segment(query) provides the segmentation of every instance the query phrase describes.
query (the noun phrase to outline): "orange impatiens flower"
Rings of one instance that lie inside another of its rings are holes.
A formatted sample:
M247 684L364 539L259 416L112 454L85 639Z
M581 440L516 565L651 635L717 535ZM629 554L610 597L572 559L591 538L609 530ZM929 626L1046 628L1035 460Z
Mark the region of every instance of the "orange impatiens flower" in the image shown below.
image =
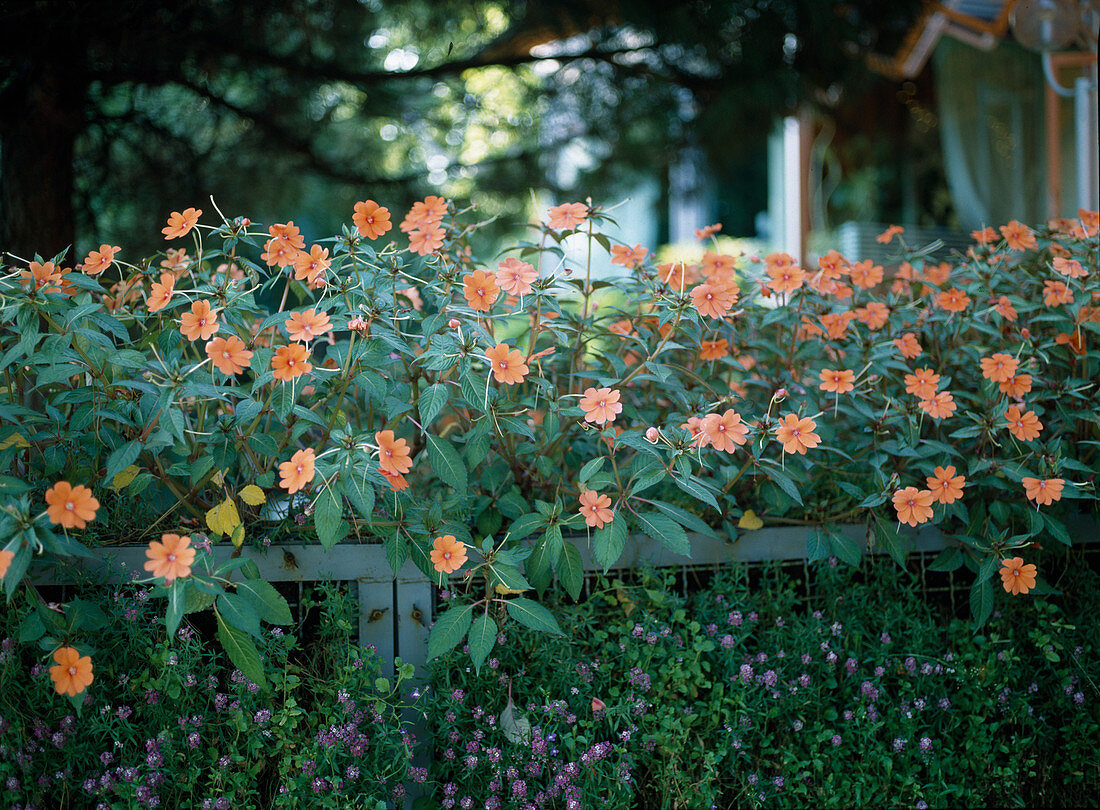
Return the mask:
M1032 379L1031 375L1025 374L1019 374L1013 376L1006 380L999 383L999 388L1001 392L1014 399L1019 399L1032 390Z
M271 366L275 380L290 381L312 370L312 366L308 361L310 354L305 347L297 343L293 343L289 345L277 348L271 360Z
M14 552L7 550L0 550L0 580L2 580L6 574L14 558Z
M633 269L643 262L649 250L641 244L636 244L633 248L623 245L616 244L611 247L611 264L616 265L620 265L628 269Z
M766 271L771 280L765 285L771 290L777 293L790 293L802 287L805 279L805 272L796 264L783 262L773 265L769 264Z
M81 656L77 650L68 646L62 646L52 654L56 665L50 667L49 672L56 692L60 695L75 696L80 694L93 682L94 678L92 662L90 656Z
M887 323L890 313L890 309L884 304L880 302L870 302L867 306L856 309L855 312L857 319L873 331L880 329Z
M166 584L171 584L175 579L190 576L196 553L196 549L192 547L190 537L165 532L159 541L151 541L146 552L148 559L144 564L144 569L156 577L163 577Z
M1086 354L1085 337L1081 329L1076 329L1072 334L1068 333L1059 333L1055 338L1056 345L1066 345L1076 354L1082 356Z
M83 272L87 275L97 275L103 272L111 266L115 254L122 249L117 246L111 246L107 244L102 244L98 250L92 250L84 260L82 267Z
M161 230L167 240L179 238L184 236L192 230L202 213L202 209L197 209L190 207L181 212L172 212L167 221L167 226Z
M379 446L379 463L382 471L391 475L404 475L412 469L411 450L404 438L395 438L395 433L391 430L383 430L375 434L375 440Z
M280 482L278 487L287 490L288 494L293 494L305 488L315 478L315 452L311 447L295 451L290 460L279 464Z
M1000 561L1002 566L999 571L1004 589L1014 595L1025 594L1036 586L1037 567L1033 564L1024 564L1023 558L1016 557Z
M152 283L150 293L147 299L147 307L150 313L158 312L168 305L174 293L175 276L171 272L161 273L159 284L158 282Z
M981 245L990 244L998 239L998 234L996 230L991 227L985 227L987 228L972 231L969 236Z
M728 409L722 414L713 413L703 418L700 424L701 433L706 437L706 443L723 452L733 453L737 447L746 444L749 428L740 415L732 409Z
M1039 436L1043 426L1033 411L1027 411L1023 413L1015 406L1009 406L1004 415L1009 431L1018 439L1022 441L1030 441L1035 439Z
M933 493L928 490L919 490L915 487L910 486L895 492L893 496L893 504L900 522L913 526L926 522L933 517Z
M293 341L307 343L313 339L330 331L332 327L327 312L318 313L311 308L302 312L291 312L288 319L285 323L289 339Z
M325 272L329 267L331 263L328 250L319 245L313 245L308 253L303 250L298 252L293 264L295 272L295 280L305 280L312 287L323 286Z
M906 359L912 359L920 355L923 351L914 333L908 331L900 338L892 340L894 344Z
M1007 296L1001 295L994 305L994 310L1007 321L1013 322L1017 320L1018 315L1017 311Z
M265 251L260 255L268 266L288 267L294 265L302 251L289 240L283 237L275 237L265 242Z
M831 339L838 340L844 337L847 332L849 326L856 318L856 313L851 311L825 313L820 316L820 322L825 328L828 335Z
M593 490L586 490L579 497L580 507L578 511L585 519L587 527L601 529L607 524L612 522L614 517L613 511L610 507L611 501L607 495L602 495Z
M184 313L181 317L180 332L191 341L208 340L220 329L216 313L212 311L209 301L201 300L192 304L191 311Z
M957 407L952 394L946 391L936 393L931 397L918 402L919 407L927 413L934 419L941 419L949 417L956 411Z
M578 404L585 414L584 421L601 425L613 422L617 414L621 413L622 409L619 392L610 388L587 388Z
M554 230L571 230L576 228L586 220L588 213L588 207L582 203L567 203L552 207L548 211L548 217L547 221L548 227Z
M207 343L205 350L213 365L224 374L232 376L242 371L250 366L250 359L253 353L246 349L246 345L239 337L231 335L227 338L217 337Z
M94 520L99 504L98 500L92 496L91 490L81 484L73 488L67 481L60 481L45 491L45 499L48 505L47 512L50 521L67 529L84 529L87 522Z
M392 229L391 215L388 209L380 206L375 201L369 200L358 202L354 205L353 223L361 236L373 240Z
M827 369L823 369L820 373L820 377L821 381L819 387L824 391L838 394L850 392L855 388L854 381L855 375L854 371L843 369L839 370Z
M391 474L383 470L379 471L388 483L392 491L396 492L408 489L409 484L402 474Z
M28 270L20 270L21 283L24 287L30 285L43 292L60 292L61 288L56 285L62 281L64 274L68 271L57 268L54 262L50 261L42 263L35 261L31 261L28 266Z
M863 289L868 289L882 282L883 278L883 267L878 265L874 265L870 259L850 265L850 277L855 285Z
M519 349L513 349L505 343L500 343L486 351L486 356L490 363L494 377L497 382L509 385L513 385L522 382L529 372L529 367L524 361L524 355Z
M1025 491L1026 497L1040 505L1049 505L1061 499L1065 479L1039 479L1028 477L1021 478Z
M1037 241L1031 230L1026 226L1015 220L1013 220L1006 225L1000 226L999 230L1005 239L1009 249L1022 251L1029 249L1037 249L1038 246Z
M727 339L723 338L715 341L701 341L699 357L704 361L708 361L720 359L729 355L729 344Z
M928 400L935 396L941 376L929 368L918 368L911 374L906 374L904 380L906 387L906 392L914 395L920 400Z
M805 455L807 450L818 446L821 440L819 435L813 432L816 427L816 422L808 417L799 418L796 414L791 413L782 417L776 432L776 437L783 445L783 453L796 453Z
M707 282L696 286L691 292L693 303L700 315L707 317L722 318L727 314L735 301L735 298L728 287Z
M895 235L898 235L904 232L904 227L896 225L890 225L884 232L876 236L876 241L881 244L886 244L890 243Z
M935 305L940 308L950 312L960 312L966 309L971 302L970 297L965 293L957 288L953 288L939 293L935 296Z
M490 310L499 295L500 290L493 275L481 270L476 270L463 277L464 288L463 293L473 310L486 312Z
M403 232L410 233L415 230L433 230L438 228L447 212L447 199L433 195L429 195L424 200L414 203L412 207L398 228Z
M961 498L963 489L965 485L965 476L956 474L956 468L950 465L945 468L938 465L934 470L932 476L926 477L926 483L935 500L941 503L950 504Z
M409 231L409 250L414 253L423 256L435 253L442 248L446 231L441 227L431 227L433 228L415 229Z
M274 239L282 239L286 241L293 247L300 250L305 248L305 241L298 228L292 220L284 224L277 223L269 226L268 231L270 236Z
M702 228L695 230L695 238L701 241L721 231L722 227L721 223L716 223L714 224L705 226Z
M513 257L509 257L500 262L496 274L496 282L501 289L512 295L521 296L530 294L533 290L532 283L538 279L538 272L534 266Z
M1074 300L1074 296L1072 292L1064 282L1052 280L1044 281L1043 300L1044 304L1048 307L1054 307L1064 304L1072 304Z
M1084 267L1079 261L1056 256L1053 260L1053 267L1056 271L1069 278L1082 278L1088 275L1088 271Z
M457 540L453 535L437 536L433 541L433 547L430 553L430 558L436 571L442 573L452 574L468 561L467 546L462 542Z
M1005 353L996 353L989 357L981 358L980 363L983 376L991 381L1001 383L1015 375L1019 364L1017 359Z

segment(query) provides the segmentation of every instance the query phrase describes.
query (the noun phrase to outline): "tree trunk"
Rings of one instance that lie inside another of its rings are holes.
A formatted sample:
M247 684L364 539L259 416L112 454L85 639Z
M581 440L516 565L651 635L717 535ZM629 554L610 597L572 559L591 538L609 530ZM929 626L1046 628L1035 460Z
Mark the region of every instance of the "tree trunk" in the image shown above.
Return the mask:
M74 178L74 143L82 125L87 84L81 77L48 63L28 66L4 90L0 111L0 250L28 261L36 252L48 259L73 244L75 233L73 202ZM70 250L67 261L77 261Z

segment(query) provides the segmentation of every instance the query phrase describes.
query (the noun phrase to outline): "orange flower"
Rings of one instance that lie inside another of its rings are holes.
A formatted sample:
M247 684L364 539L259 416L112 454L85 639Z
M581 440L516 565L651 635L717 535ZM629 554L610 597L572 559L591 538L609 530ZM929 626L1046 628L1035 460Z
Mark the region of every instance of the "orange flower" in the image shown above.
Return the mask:
M548 211L548 227L554 230L573 230L587 219L588 207L582 203L568 203L552 207Z
M823 369L820 373L821 382L819 386L823 391L837 393L835 394L845 393L854 390L854 371L850 370L839 370Z
M439 227L409 230L410 251L418 255L425 256L437 252L443 245L445 230Z
M712 225L704 226L703 228L695 230L695 238L701 241L721 231L722 227L721 223L717 223Z
M834 313L826 313L820 317L821 324L825 326L828 336L832 339L837 340L844 337L851 322L856 319L856 313L849 311Z
M805 273L798 265L781 263L773 266L769 265L766 271L770 279L766 286L776 293L790 293L802 287L805 279Z
M204 299L192 304L191 311L183 314L181 318L180 332L191 341L201 340L206 341L219 331L220 326L215 313L211 311L210 303Z
M1042 480L1023 476L1022 481L1027 498L1041 505L1049 505L1061 499L1064 483L1064 479L1059 478Z
M601 425L613 422L617 414L621 413L622 409L619 392L610 388L587 388L579 402L579 406L585 413L584 421Z
M950 277L952 270L951 265L945 261L937 265L926 264L922 275L925 280L932 284L938 285L942 285L946 283ZM926 291L921 294L927 294Z
M729 355L729 347L728 340L723 338L716 341L700 341L700 359L704 361L708 361L720 359Z
M884 304L880 302L871 302L867 306L859 308L855 310L856 316L858 320L866 325L873 331L880 329L887 323L890 313L890 309Z
M187 253L185 248L176 249L170 248L166 250L165 258L160 263L160 267L172 272L176 278L180 277L183 273L191 264L192 259Z
M493 276L481 270L476 270L463 277L464 286L463 293L472 308L477 311L489 311L499 295L500 290Z
M50 676L57 694L75 696L81 694L94 680L92 660L89 656L80 656L77 650L67 645L56 650L53 654L56 665L50 667Z
M161 536L161 541L151 541L145 554L149 559L144 564L144 569L156 577L163 577L167 585L176 579L189 576L194 562L196 550L190 546L191 540L189 536L166 533Z
M1076 260L1067 259L1063 257L1057 257L1053 259L1053 268L1061 274L1070 278L1082 278L1088 275L1088 271Z
M162 273L160 277L160 283L152 282L150 294L147 299L147 306L150 313L158 312L164 308L170 301L173 295L174 291L175 276L171 273Z
M398 492L409 488L409 484L402 474L391 474L381 469L380 472L387 481L392 491Z
M1074 300L1073 294L1064 282L1058 281L1048 280L1044 282L1043 300L1045 305L1049 307L1053 307L1063 304L1072 304Z
M290 340L306 343L319 336L331 331L332 327L326 312L318 313L312 308L302 312L291 312L286 323L286 328Z
M1016 373L1018 366L1018 360L1010 355L1003 353L995 353L991 357L981 358L980 363L982 371L984 377L992 381L1000 383L1010 378Z
M84 261L82 267L83 272L88 275L97 275L109 268L113 261L114 256L121 248L117 246L113 247L107 244L102 244L97 252L96 250L91 251Z
M6 550L0 550L0 579L1 581L6 574L14 557L14 552Z
M935 500L941 503L950 504L961 498L963 489L965 485L965 476L956 474L955 466L942 467L938 465L934 470L933 475L926 478L927 485Z
M291 460L279 464L280 480L279 487L286 490L289 494L293 494L305 488L315 478L315 451L311 448L306 448L297 451L292 455Z
M538 277L537 270L530 264L510 256L499 263L496 275L496 282L501 289L510 294L520 296L530 294L533 289L532 284Z
M375 440L379 446L379 463L382 471L391 475L404 475L412 469L411 452L405 438L395 438L395 433L389 429L375 433Z
M931 397L918 402L919 407L927 413L934 419L940 419L950 417L956 410L957 406L953 399L953 395L950 392L944 391L935 394Z
M852 265L850 269L850 276L854 284L863 289L867 289L875 286L881 282L883 278L883 270L882 266L874 265L871 260L866 260Z
M1002 317L1008 321L1013 322L1017 320L1018 314L1016 310L1010 301L1007 296L1001 295L994 306L994 310Z
M971 303L971 299L962 291L956 288L953 288L949 290L937 293L935 300L935 305L940 308L950 312L961 312Z
M224 374L232 376L242 371L250 366L250 359L253 353L245 348L245 343L236 336L232 335L227 338L217 337L210 341L205 348L206 353L215 367Z
M398 228L403 232L410 233L414 230L434 230L439 226L447 212L447 199L434 195L430 195L421 202L416 201Z
M524 355L519 349L512 349L507 344L501 343L486 351L486 356L491 365L493 374L497 382L509 385L513 385L522 382L529 372L529 367L524 361Z
M914 395L922 400L928 400L935 396L941 376L927 368L920 368L915 370L914 374L906 374L904 380L906 387L906 392Z
M410 287L397 290L398 294L408 298L414 310L420 312L423 307L423 301L417 287L412 286Z
M1039 436L1043 426L1033 411L1027 411L1022 414L1017 406L1009 406L1004 415L1009 431L1018 439L1022 441L1031 441Z
M29 270L20 270L21 284L25 286L29 284L43 292L60 292L60 287L56 286L62 279L65 271L57 268L54 262L40 263L36 261L31 261L28 266Z
M983 229L970 232L970 237L981 245L989 244L997 240L998 236L997 231L991 227L987 227Z
M268 229L269 235L273 238L286 240L291 246L297 249L304 249L305 245L304 237L300 234L300 230L291 220L284 224L272 224Z
M1076 329L1072 334L1066 333L1059 333L1055 338L1055 343L1059 345L1068 345L1071 351L1078 355L1084 356L1087 351L1085 344L1084 334L1081 329Z
M796 453L805 455L807 450L818 446L821 440L819 436L813 432L816 427L814 420L808 417L800 418L792 413L781 418L776 437L783 445L783 453Z
M1017 221L1013 220L1006 225L1000 226L999 230L1006 241L1008 248L1012 250L1038 249L1037 241L1030 229Z
M727 287L706 282L695 287L691 292L694 306L703 317L711 317L722 318L728 313L735 299Z
M733 453L737 446L743 445L747 442L748 426L737 412L732 409L728 409L722 414L713 413L703 418L700 427L708 443L720 451Z
M602 495L593 490L586 490L579 496L580 507L578 511L585 519L586 525L591 528L601 529L607 524L612 522L614 517L613 510L609 508L611 504L610 498L606 495Z
M312 286L320 286L326 270L330 267L329 250L319 245L313 245L309 252L299 251L294 261L295 279L300 280L305 280Z
M389 209L379 206L375 201L369 200L358 202L354 205L353 223L361 236L373 240L393 229Z
M876 237L876 241L881 244L886 244L890 243L895 235L898 235L904 232L904 228L902 226L894 225L890 225L885 231Z
M1025 594L1036 586L1037 567L1033 564L1024 564L1023 558L1015 557L1010 559L1001 560L1002 567L999 571L1004 588L1008 592L1014 595Z
M686 287L698 280L699 275L695 266L680 262L659 264L657 268L659 278L672 290L681 294Z
M648 249L640 244L636 244L633 248L616 244L611 247L611 264L623 266L628 269L632 269L642 263L648 253Z
M914 333L909 332L902 335L902 337L893 341L895 345L904 357L908 359L912 359L920 355L923 351Z
M999 388L1001 392L1012 398L1016 399L1020 398L1032 390L1032 379L1031 375L1025 374L1019 374L999 383Z
M434 538L430 557L436 572L451 574L457 571L461 566L467 562L467 554L466 545L451 535L445 535Z
M282 237L274 237L266 242L265 249L261 256L268 266L288 267L295 264L301 251L287 239Z
M308 361L310 354L305 347L297 343L293 343L289 345L277 348L271 360L271 366L276 380L289 381L309 372L312 370L312 366Z
M91 490L81 484L73 488L67 481L60 481L45 491L45 499L48 505L47 514L51 523L58 524L67 529L75 528L84 529L87 522L94 520L99 504L98 500L92 496Z
M928 490L920 490L911 486L895 492L893 496L893 504L900 522L913 526L926 522L933 517L933 493Z
M197 222L202 213L202 210L191 207L182 212L172 212L167 221L167 227L163 228L162 232L167 240L179 238L190 232Z

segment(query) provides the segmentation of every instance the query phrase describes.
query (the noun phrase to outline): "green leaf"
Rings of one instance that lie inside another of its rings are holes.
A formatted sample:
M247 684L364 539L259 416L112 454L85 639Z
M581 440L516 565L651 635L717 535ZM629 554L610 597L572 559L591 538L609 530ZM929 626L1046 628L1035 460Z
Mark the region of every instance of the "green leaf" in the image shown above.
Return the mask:
M431 386L420 395L418 406L422 426L426 430L431 423L446 405L448 398L448 388L446 384L440 383Z
M804 505L799 491L793 480L780 469L772 464L766 464L762 462L759 467L764 470L764 474L789 496L793 500L800 505Z
M540 513L528 513L521 516L511 523L508 529L508 534L512 540L519 540L542 529L546 524L546 516Z
M203 591L198 587L188 588L185 594L184 609L184 613L187 614L204 611L214 605L217 595ZM192 582L198 583L197 579L193 579Z
M474 605L470 604L453 606L437 618L429 633L427 654L428 660L432 660L455 647L466 635L472 623Z
M320 492L314 505L314 523L319 541L326 550L331 549L343 536L340 532L342 521L342 507L333 487L327 486Z
M694 476L684 476L672 475L673 480L679 488L696 499L710 505L716 510L721 511L717 501L710 489L702 480Z
M942 572L948 572L956 570L963 565L963 556L959 549L955 547L951 547L943 550L929 566L927 570Z
M246 600L262 621L277 625L290 625L294 622L287 600L268 582L261 579L247 579L236 584L236 592Z
M830 556L830 548L829 543L823 531L820 527L816 527L807 538L807 560L810 562L825 559Z
M465 465L457 452L447 440L428 434L427 439L428 459L433 469L441 481L463 494L467 488L467 473Z
M972 586L969 599L971 612L974 620L973 629L977 630L985 624L992 612L994 592L990 581L986 579L976 579Z
M134 463L141 451L142 447L141 443L137 441L131 441L113 451L107 461L105 480L112 481L117 474Z
M511 590L529 590L532 586L523 576L517 568L511 565L502 564L498 562L491 565L491 584L496 585L500 585Z
M591 477L601 470L607 457L599 456L585 463L580 470L578 478L581 485L585 485Z
M384 538L383 544L387 561L396 576L408 557L409 551L408 544L403 535L399 532L396 532Z
M557 635L564 635L552 613L544 606L532 600L520 596L506 601L507 612L512 619L527 627L537 631L546 632Z
M486 614L481 614L472 624L468 637L468 643L471 660L475 667L475 671L479 672L482 665L495 644L498 629L494 620Z
M176 579L168 589L168 602L165 620L168 639L173 638L185 612L185 592L192 589L188 587L189 583L183 579Z
M215 608L215 615L217 622L218 637L231 662L249 680L265 688L267 685L260 657L254 643L245 632L234 627L227 623Z
M862 550L858 542L845 533L840 531L830 532L830 543L835 555L848 564L854 567L859 566L862 556Z
M374 487L364 480L357 480L352 474L343 479L343 492L357 513L368 522L372 520L375 501Z
M225 593L217 598L216 606L219 616L235 628L243 631L257 638L261 637L259 618L256 612L245 598L236 594Z
M562 548L562 552L557 564L557 574L564 587L574 600L578 600L583 582L583 572L581 556L579 551L573 543L565 542Z
M673 519L686 529L695 532L711 537L717 536L714 530L699 517L679 507L660 501L653 501L651 504L664 514Z
M634 521L641 532L660 543L674 553L691 558L691 553L690 543L682 526L667 516L657 513L639 513L634 516Z
M1072 540L1066 527L1063 523L1047 514L1043 512L1037 512L1042 515L1047 530L1060 542L1067 546L1072 545Z
M620 518L615 520L593 533L593 559L605 572L620 559L626 543L628 534L626 522Z

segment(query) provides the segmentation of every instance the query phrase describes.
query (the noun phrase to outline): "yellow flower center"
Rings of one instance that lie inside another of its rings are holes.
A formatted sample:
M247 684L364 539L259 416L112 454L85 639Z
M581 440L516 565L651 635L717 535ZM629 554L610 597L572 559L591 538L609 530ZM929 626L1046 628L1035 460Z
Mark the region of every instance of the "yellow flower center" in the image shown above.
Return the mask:
M68 668L68 672L70 676L74 676L78 673L75 666L71 666Z
M75 509L75 505L72 501L68 501L65 505L65 509L68 511L72 511Z

